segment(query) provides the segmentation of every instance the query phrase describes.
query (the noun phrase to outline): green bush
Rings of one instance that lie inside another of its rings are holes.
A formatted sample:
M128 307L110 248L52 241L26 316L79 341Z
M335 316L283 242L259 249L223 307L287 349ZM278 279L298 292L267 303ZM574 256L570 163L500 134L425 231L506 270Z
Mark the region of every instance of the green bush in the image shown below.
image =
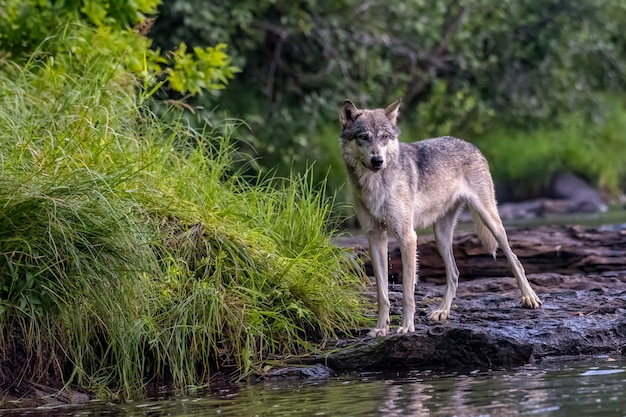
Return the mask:
M104 66L107 58L110 71L134 74L156 90L165 84L171 93L196 95L204 93L216 95L240 69L231 64L231 58L226 52L227 44L221 43L193 47L189 52L185 43L181 42L170 50L163 52L157 48L152 48L152 41L145 36L150 30L155 18L146 18L146 15L154 13L161 0L145 0L130 2L115 0L86 0L67 2L53 2L34 0L0 0L0 51L9 61L20 62L31 58L33 53L49 54L60 60L49 67L57 71L72 72L91 60L97 60L99 66ZM50 34L63 33L63 43L59 44L56 37ZM55 55L59 48L67 53Z

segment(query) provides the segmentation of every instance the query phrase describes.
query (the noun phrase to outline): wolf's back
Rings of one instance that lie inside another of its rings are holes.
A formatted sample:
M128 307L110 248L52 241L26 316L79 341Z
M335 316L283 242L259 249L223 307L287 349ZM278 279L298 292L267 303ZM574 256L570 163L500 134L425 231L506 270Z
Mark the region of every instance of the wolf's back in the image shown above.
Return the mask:
M465 179L472 190L478 194L478 198L485 202L490 201L495 201L495 191L487 160L479 149L472 144L463 140L448 136L444 136L401 145L400 154L410 158L417 167L419 174L419 182L422 187L432 188L436 190L443 191L457 179L461 177ZM473 210L469 207L473 218L476 231L482 243L489 253L495 256L498 244L493 235L488 229L477 211Z

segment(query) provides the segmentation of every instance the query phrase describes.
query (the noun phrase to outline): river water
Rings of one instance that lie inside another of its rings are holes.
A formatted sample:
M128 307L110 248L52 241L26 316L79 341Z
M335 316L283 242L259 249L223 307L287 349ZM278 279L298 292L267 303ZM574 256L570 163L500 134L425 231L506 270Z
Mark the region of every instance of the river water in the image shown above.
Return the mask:
M95 402L87 404L15 411L0 411L0 416L123 416L127 417L198 416L388 416L568 416L626 416L626 359L618 357L599 356L582 360L552 362L506 370L455 372L416 371L390 374L376 373L347 376L316 381L284 381L249 385L194 397L166 398L120 403Z

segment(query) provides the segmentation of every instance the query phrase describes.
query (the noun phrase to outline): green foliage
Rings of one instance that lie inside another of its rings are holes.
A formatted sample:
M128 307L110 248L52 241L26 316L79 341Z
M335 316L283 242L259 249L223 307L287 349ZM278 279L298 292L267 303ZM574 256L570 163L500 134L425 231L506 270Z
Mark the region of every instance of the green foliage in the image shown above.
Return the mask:
M167 87L178 93L195 95L207 91L214 95L223 88L238 70L226 53L226 46L223 42L213 47L196 47L188 54L186 45L182 42L176 51L166 54L152 47L152 41L145 36L153 22L153 18L146 19L146 15L155 12L161 0L145 0L130 2L118 0L85 0L68 2L0 0L0 45L0 51L7 53L14 61L29 56L33 51L39 50L56 57L57 52L61 52L62 61L53 63L58 71L73 72L77 61L89 60L95 57L100 60L113 56L124 56L124 60L111 59L109 66L115 66L114 70L132 76L140 77L147 85L158 87L167 82ZM60 31L69 32L76 38L65 37L62 46L50 35Z
M415 136L415 140L423 137L428 132L427 136L437 136L448 135L452 132L462 132L483 133L486 124L493 119L495 112L486 103L475 96L468 85L454 92L449 90L448 81L440 80L434 83L430 99L417 108L417 118L419 122L419 135Z
M64 34L43 44L51 49L34 53L27 64L0 62L0 205L0 360L25 366L0 366L0 384L55 378L95 390L104 395L141 395L146 383L172 383L177 391L207 384L211 373L220 367L240 377L259 368L268 357L298 354L318 348L323 339L358 326L361 320L361 280L358 262L330 242L329 217L331 203L313 185L310 174L295 176L274 187L277 179L257 180L243 177L233 169L237 156L231 144L232 125L202 130L194 129L172 109L166 124L149 110L149 94L126 69L126 49L107 41L106 30L69 25Z
M215 92L224 88L228 82L239 70L237 67L230 65L231 61L230 57L225 53L226 45L222 43L214 47L201 48L196 46L193 50L194 55L187 53L186 45L182 42L177 50L174 54L174 65L167 69L169 75L168 80L172 89L179 92L188 92L193 95L206 91Z
M0 49L17 55L34 50L47 38L58 31L60 27L70 23L84 22L97 27L109 27L117 31L121 31L125 28L131 27L145 20L146 15L154 13L161 0L141 0L130 2L122 0L92 0L62 1L58 2L47 0L0 0Z
M270 169L279 164L288 169L294 165L303 171L311 153L331 125L337 126L337 109L342 99L349 98L363 106L382 106L403 97L402 122L410 131L420 131L413 139L443 134L472 137L488 133L497 123L516 129L542 125L551 130L568 113L587 119L592 119L598 92L624 92L626 73L626 44L622 32L626 22L626 3L612 0L522 2L511 0L450 0L434 2L415 0L397 2L348 0L334 1L307 0L297 3L282 1L227 1L171 0L164 4L152 34L157 45L168 47L182 41L199 46L224 42L230 45L233 60L243 71L218 100L206 96L196 104L212 111L217 105L224 114L243 118L250 126L248 141L262 157L260 164ZM321 154L316 165L323 172L333 159Z

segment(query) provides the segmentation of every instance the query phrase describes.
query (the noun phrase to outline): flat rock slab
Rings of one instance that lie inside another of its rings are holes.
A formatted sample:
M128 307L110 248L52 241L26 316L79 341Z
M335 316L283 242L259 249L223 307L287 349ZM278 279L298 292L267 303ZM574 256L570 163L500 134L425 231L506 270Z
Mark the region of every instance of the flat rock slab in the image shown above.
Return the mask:
M528 275L529 280L544 303L537 311L520 308L520 293L513 278L484 278L460 283L449 321L442 323L431 322L426 318L427 312L438 305L444 290L443 285L419 284L416 293L416 331L411 334L372 338L367 336L364 329L360 338L337 341L329 353L308 358L306 362L323 364L339 372L398 370L429 368L448 369L510 367L556 358L603 354L626 355L626 270L580 275L565 275L550 273ZM398 326L401 310L401 286L391 286L392 312L392 331Z

